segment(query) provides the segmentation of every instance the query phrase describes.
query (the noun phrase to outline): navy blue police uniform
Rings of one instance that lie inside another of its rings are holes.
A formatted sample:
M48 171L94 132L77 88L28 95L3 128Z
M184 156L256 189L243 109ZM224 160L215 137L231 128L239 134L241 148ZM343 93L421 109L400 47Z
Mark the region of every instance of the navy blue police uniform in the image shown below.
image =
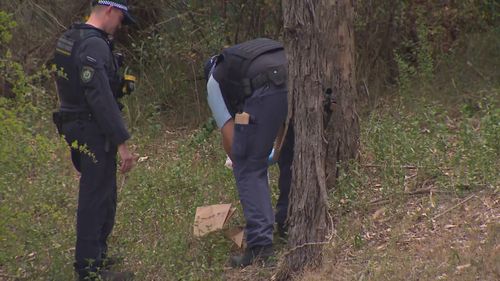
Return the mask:
M285 54L282 44L271 39L259 38L230 47L224 50L221 55L213 58L208 66L207 88L209 93L209 103L219 128L230 118L235 119L234 135L231 154L233 163L233 171L246 223L247 260L232 262L235 266L246 266L259 252L268 251L264 255L272 255L273 234L274 222L283 229L287 217L288 201L291 179L291 167L293 156L293 132L291 128L287 132L278 162L280 170L279 186L280 192L275 216L273 211L268 180L268 159L279 130L284 125L287 115L287 63ZM223 102L228 113L222 113L218 106ZM212 96L219 88L222 98L217 99ZM239 118L246 115L249 120Z
M130 138L121 114L117 97L120 86L117 61L113 53L112 43L105 32L88 24L75 24L57 40L54 61L58 69L64 73L56 78L61 111L54 113L54 120L59 130L71 147L71 158L74 166L81 174L79 187L76 234L75 269L84 277L89 273L98 269L107 253L107 239L111 232L115 221L117 194L116 176L117 160L117 146Z

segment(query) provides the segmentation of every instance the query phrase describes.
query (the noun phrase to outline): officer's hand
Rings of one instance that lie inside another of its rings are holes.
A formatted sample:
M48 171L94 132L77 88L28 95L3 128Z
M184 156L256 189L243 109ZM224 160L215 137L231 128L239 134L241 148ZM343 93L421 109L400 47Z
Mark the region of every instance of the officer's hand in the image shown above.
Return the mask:
M121 161L120 168L120 172L125 173L126 173L132 169L135 164L136 160L136 158L128 149L127 145L125 143L118 145L118 150L120 157Z

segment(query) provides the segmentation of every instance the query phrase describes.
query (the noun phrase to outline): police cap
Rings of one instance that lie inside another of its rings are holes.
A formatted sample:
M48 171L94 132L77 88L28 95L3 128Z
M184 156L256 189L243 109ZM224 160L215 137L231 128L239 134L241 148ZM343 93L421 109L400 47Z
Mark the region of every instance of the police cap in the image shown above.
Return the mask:
M121 10L124 16L123 20L123 24L128 25L137 23L136 22L134 18L133 18L129 12L127 1L128 0L93 0L92 2L92 6L99 5L111 6L120 10Z

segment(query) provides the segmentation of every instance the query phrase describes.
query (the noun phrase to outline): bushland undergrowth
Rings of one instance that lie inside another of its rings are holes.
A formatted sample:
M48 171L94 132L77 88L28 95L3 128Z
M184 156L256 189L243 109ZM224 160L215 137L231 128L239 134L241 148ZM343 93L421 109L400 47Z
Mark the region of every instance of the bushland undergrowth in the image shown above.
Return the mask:
M359 163L352 163L349 172L341 172L338 187L330 192L331 210L338 228L333 243L348 246L334 248L335 254L346 255L345 249L370 253L370 234L362 227L366 222L351 223L350 219L372 215L373 206L384 206L378 215L415 207L408 203L414 194L425 194L426 216L440 215L439 204L456 199L462 200L477 192L499 194L500 90L498 67L500 55L498 29L489 32L466 37L451 51L437 59L430 41L421 40L414 58L401 56L395 61L398 72L396 85L372 94L362 116L362 156ZM166 126L164 102L159 98L127 97L125 115L134 132L133 147L143 158L129 175L119 177L119 201L116 227L111 238L111 253L125 257L125 261L119 268L136 271L138 280L220 280L230 275L224 267L229 252L238 250L219 232L200 239L192 236L192 224L196 207L201 205L230 202L237 205L238 201L231 172L223 166L225 158L216 133L209 133L209 128L195 130L184 127ZM45 86L53 70L27 71L13 56L7 45L14 22L9 15L0 11L0 61L1 85L10 85L0 96L0 264L0 280L71 280L75 235L74 231L78 175L72 168L66 144L58 137L49 118L54 99ZM394 272L405 272L408 263L391 263L391 256L381 254L384 266L372 261L372 272L346 275L361 280L385 280ZM166 67L158 76L150 76L150 90L156 88L156 83L168 89L176 81L162 81L161 77L170 73ZM486 274L494 274L488 259L476 261L475 266L483 264ZM407 262L412 256L389 246L387 253L396 252ZM274 199L277 195L276 171L273 167L271 174ZM464 265L451 253L448 268ZM438 270L418 268L425 276L436 277ZM419 215L402 225L408 228L423 219ZM389 228L398 227L399 216L387 222ZM253 280L269 278L269 273L249 277ZM174 90L180 93L189 89L183 84ZM240 211L233 224L243 223ZM489 245L499 245L495 237ZM420 35L426 37L424 29L419 29ZM151 37L151 41L161 41L159 37ZM174 113L176 106L166 106ZM370 84L364 84L367 95ZM199 117L207 114L194 111ZM213 45L220 42L213 38Z
M435 204L447 199L440 192L460 197L479 190L495 191L499 187L498 168L498 145L500 113L498 109L499 89L495 87L476 91L473 102L449 106L437 100L417 98L390 98L362 122L363 149L361 163L352 165L350 173L341 175L338 188L331 193L331 211L338 221L339 243L349 241L358 249L363 249L367 242L361 231L356 234L343 220L353 212L362 213L378 200L389 200L387 211L404 207L408 194L424 189L433 188ZM116 228L111 239L112 253L126 257L122 268L134 270L140 280L219 280L223 278L226 259L233 246L220 232L199 239L192 236L192 224L196 207L207 204L238 202L231 173L224 165L225 156L220 148L220 140L216 134L207 134L202 131L163 129L160 137L148 137L148 132L136 132L133 142L138 153L144 158L130 175L119 177L119 202ZM2 209L0 240L3 248L0 258L1 277L7 280L67 280L72 273L77 175L73 172L64 144L51 140L48 150L37 142L31 142L31 149L45 151L48 158L28 172L22 165L16 170L2 169L2 176L14 174L19 176L3 183L1 191ZM32 162L34 156L15 154L25 163ZM272 173L273 192L276 192L275 169ZM234 223L242 223L241 214ZM436 207L429 215L440 212ZM22 142L9 143L20 147ZM380 275L375 280L386 280Z

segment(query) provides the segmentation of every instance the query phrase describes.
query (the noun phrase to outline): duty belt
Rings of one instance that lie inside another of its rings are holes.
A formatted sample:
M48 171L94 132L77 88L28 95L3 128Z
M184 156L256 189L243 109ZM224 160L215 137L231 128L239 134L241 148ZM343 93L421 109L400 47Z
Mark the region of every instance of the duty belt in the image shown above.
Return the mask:
M87 121L93 120L92 114L89 112L76 112L60 111L56 111L58 112L53 112L53 121L56 126L57 130L60 135L64 132L62 132L62 127L64 123L80 120L89 120Z
M71 122L73 121L82 120L82 121L86 120L90 121L93 120L93 115L89 112L74 112L62 111L58 111L60 112L56 112L59 116L61 123Z
M243 108L242 107L245 100L252 95L254 91L266 85L272 84L278 87L286 85L287 79L287 68L283 65L279 65L281 66L270 67L266 70L256 75L252 78L245 78L241 80L242 90L237 92L234 96L229 99L230 106L229 106L231 114L234 118L234 112L242 112Z

